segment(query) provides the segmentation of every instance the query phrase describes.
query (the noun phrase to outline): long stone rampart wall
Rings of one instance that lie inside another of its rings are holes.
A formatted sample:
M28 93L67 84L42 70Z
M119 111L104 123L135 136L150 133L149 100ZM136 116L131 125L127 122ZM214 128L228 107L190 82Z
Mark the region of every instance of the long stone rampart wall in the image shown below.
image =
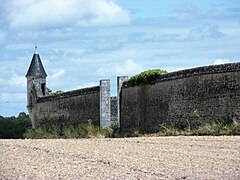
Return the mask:
M210 122L216 120L229 118L240 123L240 63L231 63L222 65L208 66L190 69L169 73L164 75L160 75L156 81L149 84L144 84L132 87L128 86L127 77L123 76L118 78L117 97L110 97L110 82L108 79L100 81L100 86L91 87L38 98L34 102L33 106L29 107L31 117L34 127L38 127L51 125L64 126L70 124L86 123L90 120L96 125L103 127L108 127L112 124L116 124L124 131L128 131L139 130L143 132L156 132L164 125L192 128L206 122Z
M236 121L240 122L240 63L234 63L221 65L201 67L170 73L160 76L158 80L152 84L129 87L126 81L122 88L120 103L121 105L120 124L123 131L129 131L138 130L146 132L153 132L158 131L163 124L181 127L193 127L205 122L209 122L220 119L230 118Z
M35 121L35 125L36 127L52 125L62 126L70 124L86 123L90 120L96 125L100 125L99 118L100 120L100 86L95 87L87 88L66 92L60 94L54 95L38 98L36 103L33 108L33 118Z

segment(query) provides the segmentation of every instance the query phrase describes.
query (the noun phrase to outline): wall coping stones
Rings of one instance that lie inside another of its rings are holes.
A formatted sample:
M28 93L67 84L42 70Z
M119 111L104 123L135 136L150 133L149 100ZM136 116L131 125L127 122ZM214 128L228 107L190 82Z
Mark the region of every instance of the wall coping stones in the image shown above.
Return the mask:
M227 72L240 71L240 62L236 62L238 63L230 63L218 65L212 65L199 67L183 70L167 73L168 74L159 75L159 77L156 81L149 83L151 84L155 84L153 83L164 81L178 79L192 76L199 75L210 74L223 73ZM123 84L123 87L128 87L128 84L126 80Z
M67 98L71 97L76 96L87 94L98 93L100 92L100 86L95 86L93 87L85 88L69 91L61 93L55 95L51 95L43 97L39 97L37 100L37 104L39 102L42 102L54 100L58 99Z

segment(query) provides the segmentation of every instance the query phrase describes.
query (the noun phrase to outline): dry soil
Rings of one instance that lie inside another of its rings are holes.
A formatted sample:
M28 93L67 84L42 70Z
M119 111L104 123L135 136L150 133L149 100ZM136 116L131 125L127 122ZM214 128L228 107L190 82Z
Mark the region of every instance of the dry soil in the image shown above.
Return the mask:
M105 139L68 139L46 140L0 140L0 179L228 179L240 179L240 136L194 137L183 137L155 137L133 138Z

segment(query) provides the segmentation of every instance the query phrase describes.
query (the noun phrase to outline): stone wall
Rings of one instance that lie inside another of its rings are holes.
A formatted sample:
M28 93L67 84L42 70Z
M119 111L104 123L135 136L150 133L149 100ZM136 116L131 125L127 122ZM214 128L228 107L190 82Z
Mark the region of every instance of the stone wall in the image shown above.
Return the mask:
M111 124L113 125L117 125L118 121L118 114L117 109L118 111L117 97L115 96L113 97L111 97Z
M121 90L124 82L128 81L128 76L118 76L117 79L117 125L120 129L120 122L121 116L120 118L121 114L120 111L121 111L120 107L121 107L120 103L121 103L120 99L121 95Z
M139 130L145 132L154 132L159 130L161 124L166 124L181 127L196 126L203 122L208 122L219 119L230 118L236 121L240 122L240 63L229 64L203 67L186 70L175 72L160 76L158 80L152 84L129 87L126 82L122 87L121 100L121 119L120 124L123 131Z
M35 121L37 127L41 126L52 125L63 126L69 124L86 123L89 119L96 125L100 125L100 86L95 87L87 88L82 89L49 96L43 97L37 99L37 103L34 105L32 113L33 113L33 118Z

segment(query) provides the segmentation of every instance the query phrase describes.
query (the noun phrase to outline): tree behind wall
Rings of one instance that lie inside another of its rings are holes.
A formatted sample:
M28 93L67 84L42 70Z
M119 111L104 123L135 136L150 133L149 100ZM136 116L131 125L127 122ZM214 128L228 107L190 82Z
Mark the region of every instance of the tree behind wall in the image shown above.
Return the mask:
M18 117L13 116L11 117L6 117L0 116L0 138L7 139L13 139L20 138L24 138L23 135L26 131L27 129L31 127L31 121L30 123L29 117L26 113L22 112L20 113L19 113Z

